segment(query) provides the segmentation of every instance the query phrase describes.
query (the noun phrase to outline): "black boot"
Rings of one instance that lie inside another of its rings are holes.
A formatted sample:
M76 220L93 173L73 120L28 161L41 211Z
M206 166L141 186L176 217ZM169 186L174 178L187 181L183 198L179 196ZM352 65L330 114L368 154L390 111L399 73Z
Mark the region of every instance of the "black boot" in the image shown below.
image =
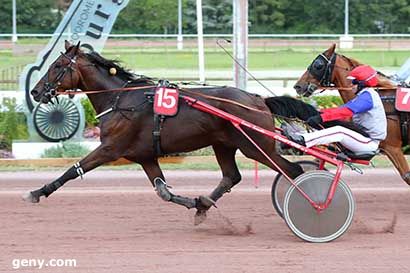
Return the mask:
M290 126L282 126L283 131L283 135L289 139L290 140L300 145L305 146L306 146L306 144L304 138L301 134L296 133L292 130Z

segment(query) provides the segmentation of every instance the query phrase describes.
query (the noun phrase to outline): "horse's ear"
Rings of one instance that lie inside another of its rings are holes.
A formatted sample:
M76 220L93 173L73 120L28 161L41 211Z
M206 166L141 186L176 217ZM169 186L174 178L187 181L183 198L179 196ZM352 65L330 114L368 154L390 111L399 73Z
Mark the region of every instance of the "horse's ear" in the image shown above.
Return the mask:
M80 48L80 40L77 44L76 46L75 44L74 51L74 55L77 55Z
M70 42L66 40L65 41L65 49L66 51L72 46Z
M326 52L328 55L329 56L330 56L334 53L336 48L336 44L334 42L326 51Z

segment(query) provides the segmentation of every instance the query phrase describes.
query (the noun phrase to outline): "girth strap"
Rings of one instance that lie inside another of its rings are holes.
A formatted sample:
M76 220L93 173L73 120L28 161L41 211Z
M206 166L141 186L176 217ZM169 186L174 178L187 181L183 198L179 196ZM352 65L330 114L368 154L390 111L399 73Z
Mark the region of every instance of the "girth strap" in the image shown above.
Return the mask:
M401 135L402 141L402 147L403 147L409 144L409 134L408 136L409 131L410 119L410 114L407 112L400 112L400 116L399 114L400 120Z
M155 155L158 157L163 156L164 154L161 148L161 131L163 123L165 119L165 116L161 115L154 114L154 128L152 133L153 137L153 143Z

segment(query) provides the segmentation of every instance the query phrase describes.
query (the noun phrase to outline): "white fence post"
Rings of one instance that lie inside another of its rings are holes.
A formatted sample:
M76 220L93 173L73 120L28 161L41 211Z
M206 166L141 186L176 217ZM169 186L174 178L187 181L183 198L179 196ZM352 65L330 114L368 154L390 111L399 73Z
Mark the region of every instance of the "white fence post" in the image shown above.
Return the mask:
M248 48L248 0L233 0L233 31L234 57L238 63L234 62L234 78L235 86L240 89L246 90L247 86L247 72L241 67L247 68Z

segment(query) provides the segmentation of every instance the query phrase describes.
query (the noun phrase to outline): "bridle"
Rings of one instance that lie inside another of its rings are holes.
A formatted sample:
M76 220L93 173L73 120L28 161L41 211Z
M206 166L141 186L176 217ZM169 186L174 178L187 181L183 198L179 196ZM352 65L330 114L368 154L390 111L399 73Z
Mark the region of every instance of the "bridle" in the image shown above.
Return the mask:
M319 86L325 88L336 88L336 87L332 80L333 73L335 68L343 69L344 70L349 71L355 67L353 63L351 69L335 65L338 54L333 51L332 56L328 57L323 53L319 54L312 62L308 67L307 70L312 77L319 82ZM311 96L318 86L308 81L308 84L306 89L302 95L305 96ZM347 58L346 58L349 62L351 61Z
M333 73L333 69L335 65L336 58L336 54L334 53L332 54L330 58L328 58L322 53L317 56L309 66L307 69L310 74L319 82L321 86L325 87L329 87L333 85L331 78Z
M77 61L77 55L70 57L66 54L62 52L61 53L62 56L69 60L69 64L64 66L57 74L57 75L54 80L50 82L48 80L44 85L45 93L44 91L43 96L47 98L51 101L51 98L56 97L58 94L58 90L60 87L68 72L70 74L71 82L73 82L73 72L78 70L77 67L78 66Z

